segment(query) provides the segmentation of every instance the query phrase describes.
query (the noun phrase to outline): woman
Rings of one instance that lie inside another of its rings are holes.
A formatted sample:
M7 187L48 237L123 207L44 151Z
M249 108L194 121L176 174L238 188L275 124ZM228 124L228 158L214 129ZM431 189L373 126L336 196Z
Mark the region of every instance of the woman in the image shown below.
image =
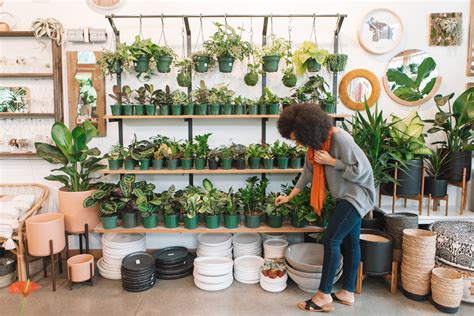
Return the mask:
M275 202L277 206L288 202L303 189L311 181L311 205L316 213L320 214L325 199L326 185L330 193L336 200L336 205L332 216L325 230L323 242L324 246L324 258L322 275L319 290L312 299L297 305L302 309L308 311L332 311L335 307L330 304L335 301L351 306L354 302L354 294L357 271L360 260L360 248L359 243L361 218L374 206L375 192L373 174L370 163L364 153L354 142L352 137L347 132L332 125L332 119L315 104L294 104L283 111L278 121L278 130L283 137L294 140L299 144L306 146L308 150L303 171L295 187L288 196L279 196ZM332 285L341 257L340 250L343 246L343 263L342 290L336 293L331 293Z

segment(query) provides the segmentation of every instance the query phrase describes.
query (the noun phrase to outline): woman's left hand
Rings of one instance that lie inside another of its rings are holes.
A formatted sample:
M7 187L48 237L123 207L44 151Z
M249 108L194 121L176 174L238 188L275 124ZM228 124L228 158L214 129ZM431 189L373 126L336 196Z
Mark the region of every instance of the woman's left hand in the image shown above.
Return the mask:
M324 165L326 165L335 166L336 162L336 159L331 156L328 152L323 150L318 150L320 151L315 151L314 157L314 161L319 164Z

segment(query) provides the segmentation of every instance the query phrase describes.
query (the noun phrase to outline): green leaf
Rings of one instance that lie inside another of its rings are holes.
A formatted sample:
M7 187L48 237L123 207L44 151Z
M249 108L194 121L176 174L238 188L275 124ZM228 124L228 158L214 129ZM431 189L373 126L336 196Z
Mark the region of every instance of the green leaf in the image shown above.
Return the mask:
M68 128L61 122L55 122L52 128L51 132L52 138L55 143L67 157L73 154L73 146L72 135Z
M65 185L64 186L68 187L70 186L70 182L68 177L65 175L52 175L45 177L46 180L53 181L58 181Z
M436 82L437 77L434 77L428 82L422 90L421 93L424 95L428 95L432 90Z
M38 156L53 164L61 164L65 165L69 162L68 161L67 157L63 154L61 150L56 147L49 144L36 142L35 145L36 151Z
M394 95L395 95L401 99L407 101L415 101L423 98L422 97L415 89L410 87L400 86L393 91Z
M418 69L417 77L415 81L416 87L419 87L424 79L428 78L429 76L433 71L436 67L436 63L432 57L426 57L419 66ZM431 90L432 89L428 90L431 91Z
M100 151L97 147L93 147L95 148L88 149L86 152L87 155L92 156L98 156L102 153Z
M79 152L84 150L87 148L86 145L86 135L83 128L80 126L76 126L72 131L73 144L73 148L75 152Z
M213 185L211 181L207 178L203 180L203 186L207 192L209 192L213 189Z
M86 143L89 143L92 138L97 136L98 135L98 131L97 128L93 125L91 121L87 120L86 120L83 125L84 130L86 137Z
M440 95L442 94L435 95L434 100L436 105L439 106L443 106L448 103L448 101L452 99L454 95L454 93L451 93L451 94L444 96Z
M394 82L398 85L404 87L410 87L415 88L416 84L406 73L399 71L395 69L388 69L387 74L387 78L389 82Z
M459 115L459 123L464 124L473 120L474 120L474 86L465 91L454 101L453 106L453 113Z
M90 196L86 198L83 202L83 207L87 208L91 207L97 203L97 201L92 197L94 196Z

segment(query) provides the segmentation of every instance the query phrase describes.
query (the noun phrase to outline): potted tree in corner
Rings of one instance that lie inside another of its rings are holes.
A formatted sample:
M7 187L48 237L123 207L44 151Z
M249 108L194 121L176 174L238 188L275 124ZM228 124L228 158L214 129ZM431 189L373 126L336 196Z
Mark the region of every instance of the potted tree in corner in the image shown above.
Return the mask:
M263 179L259 182L258 177L254 176L247 179L246 182L245 187L239 189L240 198L243 205L245 217L245 226L249 228L258 228L261 224L261 218L263 213L265 202L266 194L265 192L269 182L267 178Z
M38 142L35 143L37 155L50 163L63 166L52 171L59 171L64 174L55 174L45 177L46 180L57 181L65 185L58 190L58 195L59 211L65 215L65 227L67 232L76 233L84 232L85 224L88 224L89 229L93 229L99 222L98 211L97 207L83 207L83 201L96 191L92 182L94 173L107 167L99 163L101 159L99 148L90 148L86 145L99 133L90 121L85 121L83 126L76 126L71 132L62 122L55 122L51 130L51 135L54 145Z

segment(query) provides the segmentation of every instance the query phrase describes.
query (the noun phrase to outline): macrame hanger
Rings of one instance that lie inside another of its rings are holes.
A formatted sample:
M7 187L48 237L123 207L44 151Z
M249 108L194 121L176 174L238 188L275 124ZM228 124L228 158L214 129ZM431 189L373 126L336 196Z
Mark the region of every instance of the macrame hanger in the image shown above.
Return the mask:
M201 43L203 46L204 40L203 25L202 14L201 12L200 17L200 26L198 34L196 40L195 49L194 49L196 52L198 45L200 39L201 39ZM201 35L201 38L200 37Z
M183 14L182 23L182 57L184 60L185 56L186 42L186 36L185 27L184 16Z
M254 45L253 36L254 31L253 30L253 19L254 18L250 17L250 28L249 32L250 36L250 43L253 50ZM255 59L254 54L251 54L252 58L252 63L255 63ZM249 58L249 63L250 61L250 56Z
M142 14L140 14L139 23L139 35L142 40L144 39L143 34L143 29Z
M274 34L273 25L273 15L271 12L270 17L270 37L272 40L273 41Z
M292 24L291 26L292 21L292 17L290 14L290 17L288 27L288 40L290 47L291 50L292 44L291 36L292 30Z
M162 28L158 44L162 43L161 42L162 37L163 38L165 46L167 45L166 36L165 37L164 26L164 17L162 13L161 16L161 22Z
M316 23L316 15L317 14L313 13L313 20L311 33L310 37L310 41L313 36L314 33L314 41L317 46L316 25L315 27Z

